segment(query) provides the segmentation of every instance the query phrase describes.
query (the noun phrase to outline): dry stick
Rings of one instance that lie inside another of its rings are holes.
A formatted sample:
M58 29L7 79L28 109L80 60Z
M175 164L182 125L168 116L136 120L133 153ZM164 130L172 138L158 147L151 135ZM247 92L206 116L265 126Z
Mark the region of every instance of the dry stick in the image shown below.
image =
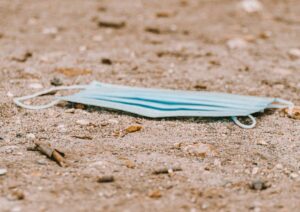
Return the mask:
M59 151L56 149L50 148L52 147L48 144L39 142L35 142L35 146L34 149L40 152L45 155L49 158L55 161L56 161L59 166L64 167L65 163L64 155L65 155L64 153Z
M153 174L157 175L162 174L167 174L178 171L182 171L182 168L178 167L173 167L175 168L164 168L158 169L153 171Z

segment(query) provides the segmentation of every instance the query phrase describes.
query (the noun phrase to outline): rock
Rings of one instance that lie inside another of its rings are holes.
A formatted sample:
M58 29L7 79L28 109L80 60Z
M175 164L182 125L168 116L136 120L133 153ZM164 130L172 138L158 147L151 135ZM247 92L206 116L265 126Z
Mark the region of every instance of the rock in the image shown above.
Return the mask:
M250 189L255 190L264 190L270 187L270 185L269 185L264 181L258 180L254 180L256 181L251 182L250 186L249 184Z
M252 173L250 174L255 175L258 173L259 169L258 167L254 167L252 170Z
M290 49L288 52L288 56L289 55L291 59L300 59L300 49L298 48L292 48L294 49Z
M291 179L295 179L299 177L300 176L296 173L291 173L290 176Z
M62 86L63 84L63 82L61 81L62 80L56 77L55 77L53 78L52 78L50 82L52 84L50 85L57 86Z
M284 168L282 164L277 164L275 167L276 169L281 170Z
M14 94L10 92L6 92L8 93L6 95L11 98L14 97Z
M6 175L7 171L7 169L1 168L0 169L0 176Z
M102 58L101 63L107 65L112 65L112 61L108 58Z
M241 38L234 38L229 40L228 39L227 43L226 43L229 49L243 49L248 47L248 42Z
M259 12L263 10L263 6L261 2L257 0L242 0L242 2L240 4L241 8L246 12L248 13L252 13Z
M76 124L83 126L87 126L90 125L90 121L83 119L79 120L78 121L77 119Z
M36 136L32 133L30 133L26 135L26 137L27 139L32 141L36 139Z

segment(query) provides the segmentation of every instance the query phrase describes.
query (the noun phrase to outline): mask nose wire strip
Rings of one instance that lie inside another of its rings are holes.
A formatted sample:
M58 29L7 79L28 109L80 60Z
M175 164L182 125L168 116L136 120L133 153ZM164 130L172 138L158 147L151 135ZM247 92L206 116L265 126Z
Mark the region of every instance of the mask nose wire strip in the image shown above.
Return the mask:
M44 105L30 105L22 103L22 101L25 101L31 99L54 92L63 90L67 90L84 89L88 86L84 85L76 85L72 86L63 86L52 88L49 89L44 91L38 92L34 94L26 96L15 98L13 100L14 103L20 107L27 109L34 110L46 109L51 107L59 103L60 100L56 99L49 103Z
M246 125L240 122L237 117L231 117L231 118L235 124L242 128L246 129L250 129L255 127L256 123L256 119L251 115L249 115L247 116L251 119L252 123L250 125Z

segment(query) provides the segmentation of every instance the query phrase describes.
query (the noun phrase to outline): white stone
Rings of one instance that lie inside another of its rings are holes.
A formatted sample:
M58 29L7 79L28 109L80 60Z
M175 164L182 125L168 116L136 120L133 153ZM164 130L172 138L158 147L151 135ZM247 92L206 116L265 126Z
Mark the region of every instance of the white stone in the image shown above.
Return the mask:
M248 42L241 38L235 38L228 40L227 43L228 48L233 49L242 49L247 48L248 44Z
M10 92L7 92L6 96L7 95L9 97L14 97L14 94Z
M42 32L43 34L48 35L56 35L58 32L58 28L56 27L45 27Z
M292 48L294 49L290 49L288 52L288 55L293 59L300 59L300 49L296 48Z
M248 13L252 13L259 12L263 10L263 6L261 2L257 0L242 0L242 2L240 4L243 10Z
M36 138L36 136L32 133L30 133L26 135L26 138L29 140L35 140Z
M252 170L252 175L256 175L258 173L259 169L258 167L254 167Z
M283 165L282 164L278 164L274 167L277 169L282 170L283 169Z
M0 176L2 176L6 174L7 173L7 169L4 169L0 168Z

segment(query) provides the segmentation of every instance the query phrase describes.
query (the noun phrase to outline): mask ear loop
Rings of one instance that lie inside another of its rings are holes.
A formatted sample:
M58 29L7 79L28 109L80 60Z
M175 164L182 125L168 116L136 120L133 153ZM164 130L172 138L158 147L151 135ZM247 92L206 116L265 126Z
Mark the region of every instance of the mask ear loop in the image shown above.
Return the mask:
M13 100L14 103L20 107L27 109L33 110L37 110L46 109L51 107L59 103L61 101L58 99L54 100L51 102L47 104L43 105L30 105L22 103L22 101L28 100L31 99L54 92L64 90L84 89L88 86L86 85L76 85L72 86L62 86L54 88L49 89L44 91L38 92L34 94L26 96L15 98Z
M231 118L234 122L235 124L242 128L247 129L251 129L255 127L256 125L256 120L252 115L248 115L249 119L250 118L252 122L250 125L246 125L240 122L237 117L231 117Z

